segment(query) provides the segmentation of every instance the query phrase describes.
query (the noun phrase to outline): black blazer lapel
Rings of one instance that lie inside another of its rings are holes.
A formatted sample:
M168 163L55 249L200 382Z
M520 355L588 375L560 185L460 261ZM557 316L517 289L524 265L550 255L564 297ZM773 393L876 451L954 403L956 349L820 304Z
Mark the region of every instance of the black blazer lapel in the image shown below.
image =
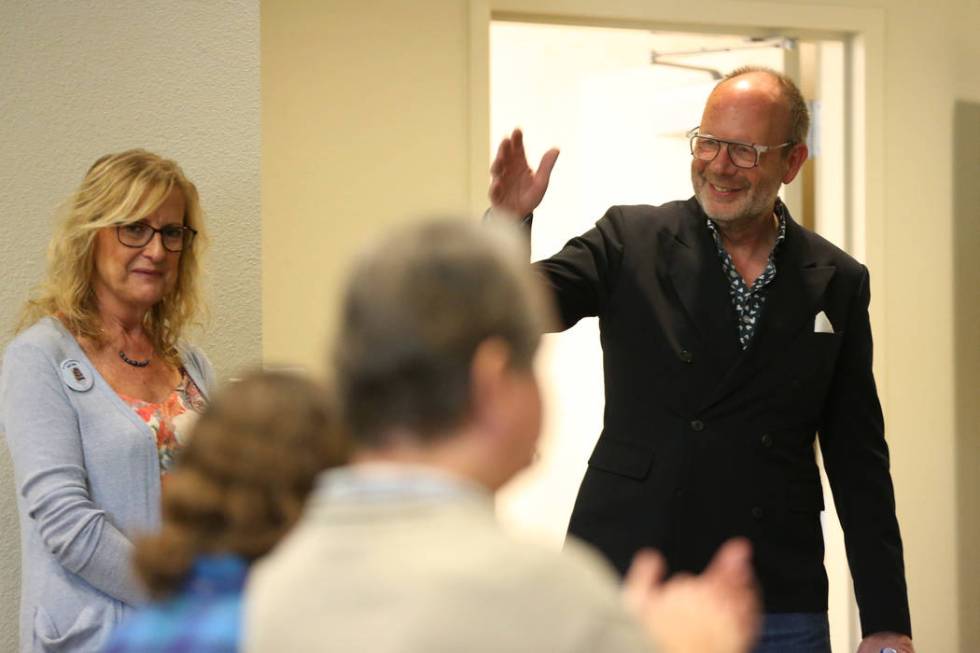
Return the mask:
M702 409L709 408L748 382L776 356L780 355L803 328L812 329L814 318L820 307L828 284L836 271L836 267L818 264L810 251L805 230L789 218L787 222L786 237L776 258L777 273L768 291L759 325L751 343L715 391L709 395Z
M724 276L715 246L709 232L701 220L705 219L699 207L692 207L692 217L683 221L670 242L665 244L665 268L683 309L702 341L703 349L718 357L722 369L727 370L734 362L739 353L735 315L731 303L727 281ZM696 199L688 200L696 205Z

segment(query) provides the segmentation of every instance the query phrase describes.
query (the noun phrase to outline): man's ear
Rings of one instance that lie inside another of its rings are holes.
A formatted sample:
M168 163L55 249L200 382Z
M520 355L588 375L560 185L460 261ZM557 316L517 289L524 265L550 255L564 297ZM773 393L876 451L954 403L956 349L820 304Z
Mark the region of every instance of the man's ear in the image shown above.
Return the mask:
M500 411L500 403L504 396L511 354L509 346L499 338L493 337L485 340L479 344L474 354L470 369L470 395L471 413L474 420L482 421L495 419L495 411Z
M797 175L802 166L808 157L808 146L804 143L793 145L790 152L787 156L787 168L782 179L782 184L789 184Z

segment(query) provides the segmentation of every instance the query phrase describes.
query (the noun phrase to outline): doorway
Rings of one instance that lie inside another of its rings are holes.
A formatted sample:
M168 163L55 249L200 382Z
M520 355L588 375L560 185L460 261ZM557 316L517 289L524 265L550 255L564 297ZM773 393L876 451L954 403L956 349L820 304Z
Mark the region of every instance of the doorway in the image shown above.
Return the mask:
M521 126L532 167L549 147L562 147L546 198L535 214L531 258L543 258L557 251L569 239L588 230L611 204L658 204L691 196L687 131L697 125L706 98L719 77L743 65L763 65L786 73L797 81L812 106L811 158L799 178L781 193L795 219L862 259L848 235L856 232L848 214L845 70L845 43L832 40L803 41L786 37L752 38L745 35L498 21L490 25L490 152L516 126ZM545 427L536 464L498 493L498 514L507 527L557 547L561 544L577 490L602 423L603 378L597 319L586 319L565 333L546 336L539 363L546 403ZM824 517L833 647L839 650L855 649L856 611L839 523L830 501Z

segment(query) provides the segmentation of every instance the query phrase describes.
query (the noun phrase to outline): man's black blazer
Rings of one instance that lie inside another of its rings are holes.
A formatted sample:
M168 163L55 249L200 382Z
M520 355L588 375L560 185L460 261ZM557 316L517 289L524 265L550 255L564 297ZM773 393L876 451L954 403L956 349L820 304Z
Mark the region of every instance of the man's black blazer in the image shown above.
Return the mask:
M865 634L885 630L911 634L902 552L881 411L872 371L872 341L868 311L870 295L867 269L837 247L788 219L785 238L776 253L776 277L768 288L761 319L751 345L742 352L728 285L703 211L695 199L658 206L613 206L591 231L570 241L557 255L535 264L554 290L561 329L587 316L598 316L604 363L605 399L604 425L588 465L570 521L569 532L599 548L622 573L642 546L663 551L672 570L701 571L722 542L736 534L750 538L766 612L818 612L827 610L827 581L820 513L824 505L814 446L817 433L840 520ZM834 332L815 332L815 318L823 310Z

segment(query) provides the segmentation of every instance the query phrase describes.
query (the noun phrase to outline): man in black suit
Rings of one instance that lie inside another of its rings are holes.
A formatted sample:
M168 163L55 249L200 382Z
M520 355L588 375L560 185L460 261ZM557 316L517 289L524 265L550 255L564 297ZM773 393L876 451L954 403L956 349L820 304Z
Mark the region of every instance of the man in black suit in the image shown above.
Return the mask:
M873 376L867 268L833 245L796 224L777 196L780 185L793 181L807 157L807 107L793 81L769 69L738 69L717 84L691 137L693 198L658 206L613 206L590 231L570 241L558 254L535 264L554 291L562 329L584 317L599 316L606 398L604 423L575 504L568 531L596 546L623 572L636 551L646 546L662 550L674 571L700 571L723 540L740 534L752 540L766 611L761 651L828 651L827 582L820 518L823 500L814 447L817 433L840 520L861 615L863 637L859 652L913 651L902 552L881 411ZM522 217L527 226L543 196L559 151L548 151L536 172L528 167L519 129L501 144L491 170L490 198L495 212Z

